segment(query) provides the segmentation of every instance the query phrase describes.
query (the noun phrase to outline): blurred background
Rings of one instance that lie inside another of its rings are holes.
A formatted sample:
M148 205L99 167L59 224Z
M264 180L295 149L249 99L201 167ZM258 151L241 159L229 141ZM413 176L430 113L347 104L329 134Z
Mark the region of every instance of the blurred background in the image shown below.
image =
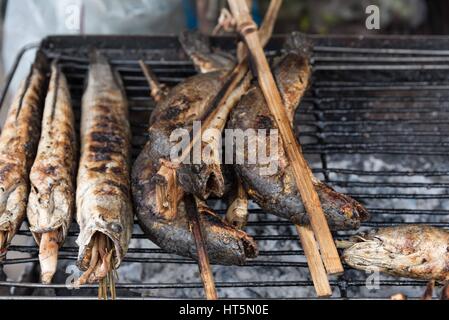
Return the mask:
M0 26L2 57L0 64L0 85L3 85L4 76L11 67L19 50L29 43L38 42L47 35L52 34L173 34L185 29L198 29L205 33L211 33L216 25L222 8L226 6L226 0L87 0L0 0ZM276 25L275 33L282 33L297 30L308 33L327 34L449 34L449 2L445 0L284 0ZM379 8L380 29L368 30L364 24L368 15L365 11L368 5L375 5ZM255 21L260 22L270 0L250 0L251 10ZM26 60L32 61L32 56Z

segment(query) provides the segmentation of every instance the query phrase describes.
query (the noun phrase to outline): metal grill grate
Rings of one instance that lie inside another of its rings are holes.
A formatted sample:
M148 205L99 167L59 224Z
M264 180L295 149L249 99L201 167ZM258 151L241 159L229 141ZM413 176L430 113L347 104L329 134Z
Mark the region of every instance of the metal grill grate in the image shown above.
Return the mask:
M367 205L373 219L363 224L363 228L379 227L407 223L427 223L445 228L449 227L449 194L445 191L449 185L449 152L449 37L405 38L310 37L315 45L312 58L313 70L312 86L298 109L296 122L303 149L316 175L338 190L350 195ZM123 37L92 36L88 37L49 37L40 45L50 58L58 58L69 81L74 108L79 111L84 79L88 66L87 53L91 45L103 49L123 78L129 101L133 138L133 156L137 155L145 139L148 118L154 105L148 93L148 86L138 64L138 59L144 59L162 81L172 86L195 73L192 64L182 51L176 37ZM247 230L258 242L261 255L243 267L213 266L220 297L314 298L314 294L306 263L294 229L289 222L281 220L258 209L252 209ZM181 297L193 298L202 296L202 287L194 261L165 253L148 241L137 226L132 245L121 269L127 282L118 282L119 296L130 298ZM382 276L373 285L378 285L377 289L367 288L366 273L346 269L344 276L333 278L334 298L383 298L404 290L412 297L421 296L426 282ZM57 294L59 298L79 296L94 297L93 286L86 286L79 290L65 290L64 277L54 285L38 284L33 267L28 267L29 274L22 281L0 280L0 292L5 291L3 298L16 298L24 295L43 296ZM30 233L24 225L20 232L21 244L13 243L4 265L36 265L38 249L31 240ZM60 263L74 263L78 249L73 242L77 234L77 226L73 225L66 245L60 251ZM274 37L266 50L270 57L279 54L283 37ZM228 38L212 38L212 44L223 49L232 49L236 40ZM131 266L139 266L147 272L140 272L136 279L130 279L125 272L134 272ZM224 212L223 204L216 200L211 203L220 213ZM347 237L350 232L338 232L337 238ZM179 276L187 271L192 278ZM15 253L22 253L23 257L11 257ZM159 276L162 271L174 276Z

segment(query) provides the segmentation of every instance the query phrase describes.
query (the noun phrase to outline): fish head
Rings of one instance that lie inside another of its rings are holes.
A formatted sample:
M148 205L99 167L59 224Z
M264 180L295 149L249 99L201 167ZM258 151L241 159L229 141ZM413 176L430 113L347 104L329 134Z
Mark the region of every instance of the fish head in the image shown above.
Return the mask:
M388 227L384 229L372 230L365 234L354 236L351 240L354 244L344 250L342 258L347 264L354 268L364 270L384 272L392 274L398 274L402 271L417 265L422 265L426 263L426 259L419 252L403 246L401 242L401 238L400 234L394 232L390 232Z
M337 192L323 183L319 182L316 187L320 189L319 191L320 199L326 216L332 229L339 230L357 229L363 221L369 220L369 214L362 204L350 197L341 193Z
M347 264L353 268L371 271L382 271L386 269L392 269L397 262L396 256L384 244L382 240L378 238L374 238L372 239L364 239L360 242L355 243L344 251L342 258Z

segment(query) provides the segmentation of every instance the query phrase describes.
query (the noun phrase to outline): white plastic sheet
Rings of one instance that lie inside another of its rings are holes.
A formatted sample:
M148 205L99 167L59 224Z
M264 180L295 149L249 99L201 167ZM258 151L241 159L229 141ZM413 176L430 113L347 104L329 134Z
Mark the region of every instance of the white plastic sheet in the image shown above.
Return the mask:
M185 27L185 16L183 12L182 0L56 0L15 0L8 1L4 27L4 42L2 55L6 73L9 71L19 50L25 45L34 42L38 42L47 35L58 34L162 34L177 33ZM16 89L18 84L25 74L34 58L34 52L24 56L26 63L22 63L11 85L11 91Z

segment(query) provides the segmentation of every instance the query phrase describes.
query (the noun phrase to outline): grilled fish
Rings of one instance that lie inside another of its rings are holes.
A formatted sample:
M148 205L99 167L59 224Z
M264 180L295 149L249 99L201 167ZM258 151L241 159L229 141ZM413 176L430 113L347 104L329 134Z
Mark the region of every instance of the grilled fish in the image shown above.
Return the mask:
M80 282L93 282L106 277L105 270L118 267L127 251L133 228L133 218L132 203L130 195L130 179L129 174L131 137L126 96L119 75L114 72L105 57L96 50L92 53L88 76L88 83L82 99L81 137L81 151L78 174L76 195L77 219L81 231L77 240L79 247L78 265L83 270L87 270Z
M184 49L191 59L200 74L196 76L194 82L174 87L167 98L159 103L157 108L153 111L150 121L150 136L154 132L168 136L177 128L182 128L192 132L194 120L202 124L210 111L209 107L217 101L228 82L228 75L234 65L234 60L221 52L212 52L206 38L197 33L185 32L180 37L180 41ZM220 197L224 194L225 183L219 158L211 156L210 161L205 161L204 156L199 159L191 159L192 163L181 163L176 166L176 180L185 192L191 193L205 201L211 194ZM197 144L203 156L203 150L208 147L208 143L202 141ZM206 129L198 127L194 129Z
M134 164L132 172L132 182L134 202L138 219L142 228L151 240L165 250L183 256L197 258L194 240L190 230L184 202L180 201L177 207L176 217L169 217L163 214L156 205L156 188L157 172L161 165L161 160L168 160L174 143L170 142L170 135L175 128L191 128L193 121L200 120L210 102L219 92L225 81L226 69L218 65L215 59L209 59L209 55L202 55L198 60L202 66L200 70L209 72L198 74L187 79L170 90L167 96L158 103L150 119L149 139ZM198 209L201 224L203 228L206 246L211 262L228 265L233 264L242 265L248 257L253 257L258 253L254 240L245 233L236 229L224 221L203 203ZM202 172L199 167L197 173Z
M39 52L26 80L22 84L9 110L6 121L0 136L0 261L4 258L8 247L12 239L20 227L26 215L26 208L29 191L29 171L33 162L37 147L40 133L40 125L45 92L47 85L47 63L42 54Z
M66 78L54 61L52 65L52 72L44 109L41 136L36 157L30 172L31 189L28 202L27 215L33 237L40 246L40 258L43 282L49 283L56 270L58 247L62 246L73 218L75 198L76 153L77 151L74 118Z
M249 148L245 148L243 161L233 160L237 163L235 167L242 180L249 197L253 199L266 211L290 220L294 224L309 224L309 220L297 189L292 169L285 154L281 138L278 137L277 152L270 152L270 143L266 143L267 164L249 161ZM293 121L294 114L299 102L308 86L311 70L306 54L293 50L284 56L274 69L275 79L291 121ZM347 196L337 192L314 177L309 169L312 179L331 229L336 230L357 228L362 220L367 219L367 212L359 203ZM264 97L257 83L254 84L231 113L227 128L234 129L241 129L243 133L247 132L252 129L256 132L260 129L265 129L268 136L272 129L277 129L277 125L269 110ZM248 145L257 149L264 141L258 140L266 136L253 135L253 139L249 136ZM268 169L270 163L278 163L278 170Z
M447 230L425 225L401 225L403 226L388 227L370 231L366 234L362 234L356 237L360 242L355 243L344 250L343 259L348 265L354 268L364 270L375 270L396 276L414 278L428 280L434 280L445 281L449 280L449 233Z

